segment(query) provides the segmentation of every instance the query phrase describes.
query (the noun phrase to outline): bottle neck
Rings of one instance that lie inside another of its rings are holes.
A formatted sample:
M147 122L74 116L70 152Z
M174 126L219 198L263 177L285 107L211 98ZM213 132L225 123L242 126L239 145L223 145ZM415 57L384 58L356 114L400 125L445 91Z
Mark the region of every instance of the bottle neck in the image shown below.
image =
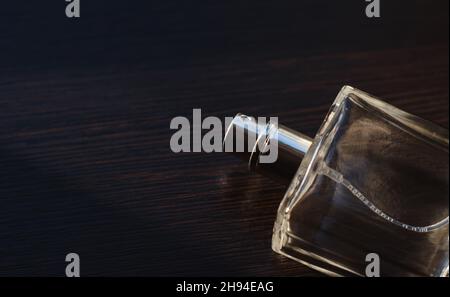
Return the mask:
M239 137L245 136L241 139L256 139L256 145L251 145L248 141L244 141L244 150L240 152L232 151L246 162L250 170L263 173L272 177L289 186L291 181L298 169L302 160L312 144L311 138L299 132L279 124L270 122L261 124L255 121L254 118L241 114L237 114L233 119L228 128L224 140L224 144L230 141L235 144ZM274 144L277 146L277 154L276 161L270 163L260 162L260 155L267 152L263 145ZM257 145L258 141L262 143L263 147Z

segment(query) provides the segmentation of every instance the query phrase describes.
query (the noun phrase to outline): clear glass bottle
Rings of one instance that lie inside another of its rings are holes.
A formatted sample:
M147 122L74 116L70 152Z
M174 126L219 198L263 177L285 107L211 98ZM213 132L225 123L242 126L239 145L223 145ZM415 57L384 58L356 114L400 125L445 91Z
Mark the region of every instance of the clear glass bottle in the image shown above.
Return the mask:
M374 253L380 257L380 276L448 276L449 244L448 214L449 192L449 171L448 130L398 109L360 90L345 86L338 95L316 136L312 139L280 125L276 126L279 151L277 163L271 164L258 164L258 151L253 151L247 156L252 167L293 177L279 208L273 232L272 247L274 251L327 274L337 276L365 276L367 266L366 255ZM237 115L230 126L243 129L248 133L253 129L243 123L245 116ZM270 122L264 131L269 131ZM272 137L269 132L266 141Z

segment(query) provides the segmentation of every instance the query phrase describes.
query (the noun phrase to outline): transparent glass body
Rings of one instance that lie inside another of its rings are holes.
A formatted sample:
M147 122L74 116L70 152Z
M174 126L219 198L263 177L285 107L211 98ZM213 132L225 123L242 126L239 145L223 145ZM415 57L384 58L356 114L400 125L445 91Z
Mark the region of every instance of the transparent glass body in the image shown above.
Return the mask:
M448 273L448 248L449 236L448 221L449 173L448 130L442 128L398 109L362 91L346 86L339 93L323 124L307 152L279 207L273 234L272 247L275 251L329 275L365 275L367 266L366 255L373 253L379 255L381 276L442 276Z

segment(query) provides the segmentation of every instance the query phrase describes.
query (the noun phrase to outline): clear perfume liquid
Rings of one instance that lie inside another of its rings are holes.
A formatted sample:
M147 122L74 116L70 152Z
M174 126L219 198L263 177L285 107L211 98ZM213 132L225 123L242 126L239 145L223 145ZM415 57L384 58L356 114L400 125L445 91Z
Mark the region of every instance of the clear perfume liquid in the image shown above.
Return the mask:
M365 93L346 86L338 96L319 132L305 156L280 206L274 229L272 246L275 251L330 275L365 275L367 264L365 256L371 252L379 255L381 276L440 276L448 273L448 204L449 186L448 131L395 108Z

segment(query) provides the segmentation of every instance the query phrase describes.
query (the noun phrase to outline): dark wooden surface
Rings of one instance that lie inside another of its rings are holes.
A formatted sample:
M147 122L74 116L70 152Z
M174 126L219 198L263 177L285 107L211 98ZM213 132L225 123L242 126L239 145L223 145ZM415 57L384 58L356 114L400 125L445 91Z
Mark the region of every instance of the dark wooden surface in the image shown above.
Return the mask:
M265 116L278 116L281 123L313 136L341 86L349 84L385 98L390 103L448 128L449 88L448 1L382 1L382 18L368 20L364 15L365 1L132 1L81 1L81 18L77 20L64 18L65 1L42 1L3 3L0 9L0 225L0 276L64 276L66 253L75 252L81 256L81 273L85 276L284 276L320 275L305 267L273 253L270 246L272 224L285 188L261 176L249 174L241 162L229 155L196 153L174 154L169 150L170 120L177 115L191 117L193 108L201 108L204 116L232 116L237 112Z

